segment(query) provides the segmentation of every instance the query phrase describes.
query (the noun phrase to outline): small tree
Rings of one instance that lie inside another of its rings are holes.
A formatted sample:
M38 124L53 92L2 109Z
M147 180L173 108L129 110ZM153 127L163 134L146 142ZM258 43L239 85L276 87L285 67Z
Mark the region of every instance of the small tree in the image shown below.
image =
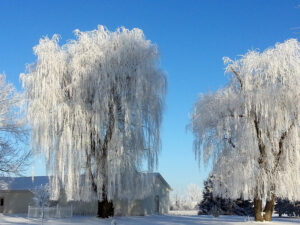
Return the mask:
M5 76L0 74L0 176L2 175L20 174L25 168L27 164L30 153L23 148L24 144L26 143L27 137L26 123L23 117L22 111L23 97L20 93L17 93L13 85L6 83Z
M229 197L235 199L241 197L254 200L255 221L271 220L274 207L275 196L287 198L291 200L300 199L300 173L294 171L300 171L300 162L299 145L300 137L299 133L300 111L300 43L296 40L292 39L280 44L276 44L274 48L267 49L263 52L251 51L236 61L225 58L227 64L226 71L231 74L228 84L214 93L202 95L196 103L191 125L195 138L195 152L201 158L202 153L205 162L210 158L214 160L215 187L214 191L224 197ZM263 211L262 200L267 200Z
M129 30L121 28L114 32L110 32L101 25L96 30L85 32L75 31L77 38L62 46L58 45L58 36L54 35L52 39L46 38L41 39L39 44L33 49L38 59L28 70L28 74L21 76L28 100L28 109L27 114L32 126L32 145L36 152L43 151L46 156L48 174L54 175L51 181L52 198L58 198L61 187L65 190L68 200L80 200L89 201L93 199L98 199L98 217L104 217L113 216L113 198L131 198L143 195L150 186L141 183L142 179L137 171L144 165L148 165L148 169L152 170L157 164L157 156L160 149L160 128L166 85L166 78L158 66L158 52L156 46L146 39L140 29Z
M49 206L50 194L50 188L48 184L44 185L41 185L37 187L33 190L32 191L34 195L33 200L35 204L36 205L34 206L41 207Z
M214 205L216 205L215 200L213 196L213 187L212 176L211 176L206 180L204 182L203 198L199 205L199 213L197 214L210 214L210 212Z
M201 215L201 214L219 216L217 215L223 214L227 214L231 215L232 213L232 201L229 199L224 199L220 197L214 195L213 189L214 190L213 176L211 176L207 178L207 179L204 183L203 198L199 205L199 210L198 214Z

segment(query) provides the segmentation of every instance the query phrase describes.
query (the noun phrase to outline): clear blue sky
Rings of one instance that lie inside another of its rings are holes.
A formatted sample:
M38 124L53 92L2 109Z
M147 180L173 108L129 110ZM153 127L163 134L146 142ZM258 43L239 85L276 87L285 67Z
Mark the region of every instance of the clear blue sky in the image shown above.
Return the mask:
M202 184L203 178L207 175L207 171L200 171L192 150L193 137L191 133L186 131L186 126L189 121L189 114L199 93L213 91L222 86L226 83L226 79L222 57L227 56L234 58L250 49L263 49L290 38L299 38L300 30L300 1L294 0L200 0L184 0L180 1L172 0L130 0L126 1L102 0L70 0L66 1L58 0L25 0L1 0L0 5L0 72L6 72L7 80L12 83L20 90L19 74L25 71L25 65L36 60L31 48L37 44L40 38L46 35L51 36L55 33L60 34L62 38L61 43L74 38L72 31L78 28L83 31L95 29L98 24L105 25L108 29L113 30L121 26L128 28L138 27L144 31L146 37L158 45L161 53L161 65L168 78L168 91L162 129L162 150L158 169L174 189L181 189L190 183ZM40 163L35 166L35 175L45 175L45 169ZM27 175L31 175L31 169L29 169Z

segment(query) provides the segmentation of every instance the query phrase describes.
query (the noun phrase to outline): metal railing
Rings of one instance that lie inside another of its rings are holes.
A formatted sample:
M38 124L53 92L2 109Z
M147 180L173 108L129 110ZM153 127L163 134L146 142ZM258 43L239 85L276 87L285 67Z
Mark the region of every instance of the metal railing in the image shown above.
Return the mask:
M41 218L45 219L50 218L65 218L72 217L73 215L73 210L72 205L70 206L62 207L58 205L55 207L42 207L28 206L28 218Z

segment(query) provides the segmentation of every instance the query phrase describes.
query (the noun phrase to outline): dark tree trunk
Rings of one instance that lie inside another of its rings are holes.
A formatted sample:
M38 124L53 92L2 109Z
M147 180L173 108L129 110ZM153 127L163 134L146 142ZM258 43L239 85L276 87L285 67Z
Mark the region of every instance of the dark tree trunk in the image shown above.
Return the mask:
M108 200L104 200L102 201L98 201L98 209L97 216L101 218L106 218L115 216L114 215L114 210L113 203L111 202L106 201Z
M266 201L266 205L264 211L264 220L269 221L271 221L274 208L274 202L275 202L274 200L275 198L273 194L270 199Z
M108 176L107 178L108 164L108 158L109 144L112 138L115 122L114 105L111 101L108 106L109 110L108 115L108 126L103 141L99 137L94 129L91 130L90 138L91 144L91 149L90 154L87 150L87 166L92 183L92 186L96 196L100 187L97 187L92 170L91 157L101 166L98 171L102 176L103 180L102 193L102 200L98 200L98 205L97 216L102 218L106 218L114 216L114 207L112 201L108 201L107 194ZM115 92L114 86L111 91L113 100L116 105L117 111L120 112L121 110L120 98L118 96ZM91 125L93 120L90 120Z
M114 210L113 203L112 201L108 201L107 194L107 189L108 179L107 175L108 167L108 147L109 143L111 140L113 132L114 124L114 119L113 105L109 103L109 119L108 128L104 139L103 144L101 147L102 154L100 158L98 156L98 158L101 163L100 165L102 166L101 171L98 171L103 174L104 183L102 187L102 198L101 202L99 199L98 204L98 209L97 216L102 218L106 218L114 216ZM114 93L114 88L112 92Z
M254 201L254 213L255 221L262 221L264 220L262 214L262 200L257 198L255 198Z
M265 166L266 156L265 146L262 139L262 133L259 127L260 122L257 115L258 114L254 114L254 126L256 133L260 155L258 159L260 170L264 170ZM264 219L262 215L262 202L261 197L262 196L258 195L258 187L256 187L256 196L254 199L254 213L255 221L264 221Z
M102 201L98 201L98 209L97 216L101 218L106 218L114 216L114 210L113 203L112 201L108 201L106 196L107 195L103 194L103 198Z

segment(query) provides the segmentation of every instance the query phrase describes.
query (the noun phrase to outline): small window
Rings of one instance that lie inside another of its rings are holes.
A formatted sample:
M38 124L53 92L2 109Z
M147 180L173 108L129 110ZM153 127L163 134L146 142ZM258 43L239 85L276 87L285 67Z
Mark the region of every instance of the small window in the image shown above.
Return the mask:
M2 197L0 200L0 206L3 206L4 204L4 199Z

